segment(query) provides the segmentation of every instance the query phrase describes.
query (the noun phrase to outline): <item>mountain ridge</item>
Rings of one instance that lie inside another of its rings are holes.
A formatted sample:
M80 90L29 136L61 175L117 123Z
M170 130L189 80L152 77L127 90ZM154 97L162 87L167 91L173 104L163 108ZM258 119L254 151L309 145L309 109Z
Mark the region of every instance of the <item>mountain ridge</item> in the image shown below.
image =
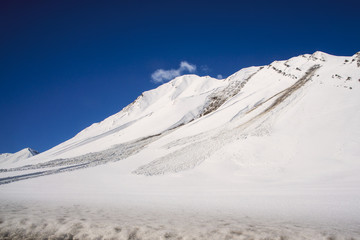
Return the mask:
M104 151L120 144L154 136L158 136L170 130L187 125L181 132L187 132L187 128L192 129L193 133L199 133L220 127L227 122L237 122L241 118L242 125L266 114L285 99L309 81L350 89L356 86L353 81L358 75L357 59L360 59L359 52L349 57L338 57L318 51L312 54L306 54L280 61L274 61L268 65L257 67L244 68L224 79L220 80L206 76L202 77L192 74L178 77L152 90L143 92L137 99L125 107L119 112L98 123L93 124L65 142L37 156L30 159L35 164L50 160L73 157ZM223 118L220 112L227 112L230 108L233 113L231 118ZM312 73L310 77L304 77L311 71L316 66L316 76ZM201 124L197 129L191 126ZM240 109L235 107L231 105L239 105ZM302 78L306 82L300 82ZM20 163L13 166L20 166Z

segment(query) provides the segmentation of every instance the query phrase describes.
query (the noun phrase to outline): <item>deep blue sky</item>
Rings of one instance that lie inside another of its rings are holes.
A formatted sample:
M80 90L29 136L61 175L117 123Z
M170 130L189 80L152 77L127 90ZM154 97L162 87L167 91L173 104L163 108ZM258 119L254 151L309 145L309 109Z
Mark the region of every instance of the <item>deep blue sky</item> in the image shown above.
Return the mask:
M0 2L0 152L15 152L25 147L31 147L40 151L44 151L72 137L84 128L117 112L136 98L142 92L156 87L149 76L158 68L169 69L178 67L180 62L184 60L196 65L199 70L197 74L215 76L221 74L225 77L244 67L268 64L274 60L288 59L293 56L320 50L331 54L349 56L360 50L360 4L355 1L340 0L334 1L225 1L139 1L135 0L129 1L27 1L5 0ZM210 68L207 72L200 70L201 65Z

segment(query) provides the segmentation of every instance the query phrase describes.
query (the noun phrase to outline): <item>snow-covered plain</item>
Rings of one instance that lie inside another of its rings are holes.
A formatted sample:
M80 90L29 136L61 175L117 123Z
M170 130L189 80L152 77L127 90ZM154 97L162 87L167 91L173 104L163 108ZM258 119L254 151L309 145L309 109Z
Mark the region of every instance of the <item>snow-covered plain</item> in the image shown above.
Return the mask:
M360 53L347 57L339 57L320 52L316 52L281 61L276 61L267 66L246 68L223 80L193 75L182 76L143 94L131 104L118 113L85 129L73 138L45 152L22 161L0 166L0 237L17 236L77 238L160 239L358 239L360 235Z

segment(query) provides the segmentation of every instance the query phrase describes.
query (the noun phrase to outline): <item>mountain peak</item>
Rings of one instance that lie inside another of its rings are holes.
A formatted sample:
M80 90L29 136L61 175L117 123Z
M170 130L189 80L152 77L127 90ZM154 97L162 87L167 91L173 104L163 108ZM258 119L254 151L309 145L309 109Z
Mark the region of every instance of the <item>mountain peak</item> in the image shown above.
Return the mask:
M39 154L39 152L31 148L26 148L22 150L25 150L32 154L33 156Z
M30 148L25 148L15 153L8 153L0 154L0 164L2 165L6 165L13 164L13 163L27 159L36 155L40 153L39 152Z
M319 60L325 62L330 55L326 53L319 51L314 52L311 56L311 58L315 60Z

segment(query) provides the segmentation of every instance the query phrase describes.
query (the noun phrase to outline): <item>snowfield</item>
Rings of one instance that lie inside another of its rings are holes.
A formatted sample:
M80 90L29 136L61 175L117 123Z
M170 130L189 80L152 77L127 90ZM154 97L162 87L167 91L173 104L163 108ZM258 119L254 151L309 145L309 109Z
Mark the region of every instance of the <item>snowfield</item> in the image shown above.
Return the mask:
M223 80L189 75L179 77L139 96L134 102L118 113L90 126L71 139L43 153L25 159L0 161L0 238L31 238L131 239L360 239L360 53L347 57L339 57L320 52L295 57L285 61L276 61L266 66L245 68Z
M190 210L180 211L168 209L164 209L160 206L145 209L137 207L120 206L105 206L83 205L50 204L46 205L37 203L12 203L4 202L1 207L3 226L0 232L0 236L4 239L22 238L27 239L141 239L151 240L156 239L208 239L212 240L225 239L336 239L344 240L353 239L359 234L358 225L352 224L346 226L346 232L343 226L335 223L318 224L311 221L307 222L285 221L280 218L274 218L262 217L260 222L258 218L250 217L244 214L235 214L228 211L208 210Z
M25 148L15 153L6 153L0 154L0 166L3 167L11 166L15 163L21 161L23 165L22 159L23 160L24 160L36 155L40 153L38 151L29 148Z

